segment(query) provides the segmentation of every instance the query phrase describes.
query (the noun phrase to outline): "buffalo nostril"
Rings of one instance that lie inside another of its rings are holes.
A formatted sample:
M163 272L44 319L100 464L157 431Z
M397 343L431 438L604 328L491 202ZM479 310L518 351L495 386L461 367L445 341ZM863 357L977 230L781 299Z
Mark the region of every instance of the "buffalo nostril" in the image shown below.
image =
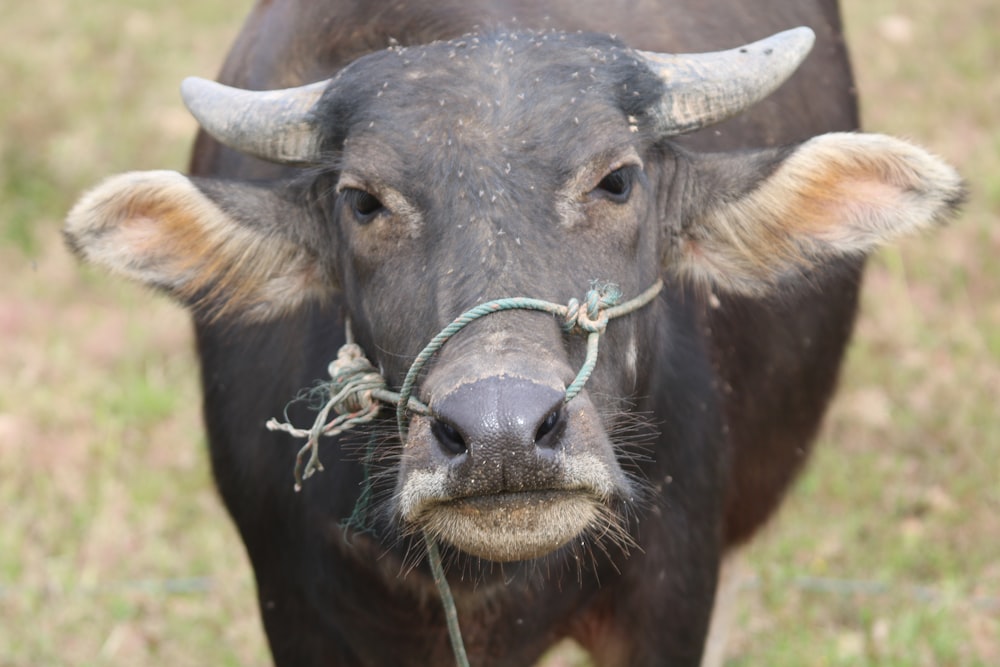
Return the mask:
M557 442L564 423L564 413L561 405L550 412L537 428L534 439L536 446L543 447L554 447Z
M432 427L432 432L438 442L446 453L452 456L458 456L468 451L468 447L462 435L455 427L448 423L440 420L434 420Z

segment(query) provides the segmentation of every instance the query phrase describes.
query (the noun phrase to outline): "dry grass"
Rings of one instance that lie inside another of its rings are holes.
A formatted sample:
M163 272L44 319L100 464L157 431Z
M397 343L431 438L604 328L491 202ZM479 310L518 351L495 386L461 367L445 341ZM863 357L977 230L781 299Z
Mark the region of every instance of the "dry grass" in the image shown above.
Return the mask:
M948 3L937 0L846 2L845 12L867 129L914 138L958 165L970 182L971 198L965 215L953 226L929 238L914 239L875 258L867 278L862 314L840 394L830 414L815 460L774 527L750 552L759 585L746 596L742 625L731 649L732 665L1000 665L1000 465L1000 417L996 406L1000 388L1000 271L994 260L1000 247L1000 77L1000 6L988 1ZM803 576L860 581L869 592L819 591Z
M174 91L184 74L212 75L246 10L190 0L165 4L40 0L8 6L0 30L0 85L13 93L0 98L0 256L4 286L0 297L0 596L0 665L267 664L250 573L241 547L211 487L199 422L196 373L186 316L171 304L78 267L62 248L56 229L77 191L109 173L142 168L182 168L194 127ZM869 276L857 340L816 458L785 511L750 552L750 575L731 649L730 665L1000 665L1000 421L995 404L1000 393L1000 270L994 261L1000 248L1000 7L992 0L849 0L846 11L868 128L914 138L959 165L970 181L972 200L962 221L932 237L913 240L876 258ZM883 583L883 592L818 591L816 578Z

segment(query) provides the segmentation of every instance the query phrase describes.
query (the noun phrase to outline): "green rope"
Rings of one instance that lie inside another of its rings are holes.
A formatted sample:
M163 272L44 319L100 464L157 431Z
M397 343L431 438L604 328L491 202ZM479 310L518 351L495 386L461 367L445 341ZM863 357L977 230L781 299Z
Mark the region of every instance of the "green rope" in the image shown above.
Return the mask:
M428 550L428 557L433 579L441 597L452 649L458 667L470 667L465 649L458 620L457 609L445 575L436 541L424 532L424 540Z
M606 330L609 320L629 314L650 303L664 287L659 279L653 285L631 300L619 304L621 293L617 286L609 283L591 285L583 304L574 298L566 305L530 298L504 298L483 303L461 315L434 337L419 353L410 367L398 393L390 391L385 380L372 365L360 347L351 341L341 347L328 369L331 379L327 384L328 400L320 410L311 429L299 429L288 423L270 419L266 425L269 430L285 432L308 441L297 453L294 475L296 492L301 490L303 481L324 468L319 459L319 438L337 436L359 424L371 422L376 416L382 404L395 404L397 427L401 443L406 441L408 413L432 415L430 408L411 396L422 369L449 339L474 321L491 314L508 310L529 310L546 312L561 318L563 331L568 334L588 334L586 357L576 377L566 388L564 402L568 403L580 393L596 366L600 338ZM433 577L442 599L452 646L459 667L469 667L461 636L455 604L445 577L438 548L434 540L425 531L424 536ZM376 441L371 437L364 461L363 491L346 525L356 529L363 524L371 497L370 467ZM338 416L327 422L331 411Z
M658 280L653 285L638 296L624 304L618 305L622 293L616 285L608 283L592 286L586 297L587 309L582 309L580 303L575 299L564 305L537 299L520 297L499 299L481 304L461 315L434 337L417 356L404 379L397 404L397 425L401 438L405 438L406 430L405 415L411 404L411 394L420 372L433 355L437 353L449 339L474 321L487 315L508 310L530 310L547 312L563 319L563 330L567 333L589 333L587 357L575 380L567 388L565 399L567 403L579 393L596 365L597 340L605 330L609 319L626 315L646 305L653 300L663 287L662 281Z
M579 394L595 368L600 337L605 331L609 320L629 314L650 303L663 287L662 281L658 280L635 298L620 304L621 292L617 286L609 283L594 285L587 293L584 305L574 298L564 305L537 299L516 297L494 300L479 305L458 317L430 341L415 358L398 393L390 391L385 380L372 365L358 345L350 341L341 347L328 369L331 379L327 384L329 399L321 409L311 429L299 429L288 423L270 419L265 426L272 431L283 431L308 441L298 452L294 473L296 490L301 490L302 483L316 472L324 470L319 458L319 440L322 436L333 437L359 424L368 423L376 417L381 404L396 404L397 427L401 441L405 441L407 430L406 413L431 415L430 408L411 396L416 380L426 364L448 340L468 325L484 316L508 310L530 310L547 312L563 319L562 329L569 334L585 332L588 336L586 357L576 377L566 390L564 401L568 403ZM330 412L335 412L338 416L327 423Z

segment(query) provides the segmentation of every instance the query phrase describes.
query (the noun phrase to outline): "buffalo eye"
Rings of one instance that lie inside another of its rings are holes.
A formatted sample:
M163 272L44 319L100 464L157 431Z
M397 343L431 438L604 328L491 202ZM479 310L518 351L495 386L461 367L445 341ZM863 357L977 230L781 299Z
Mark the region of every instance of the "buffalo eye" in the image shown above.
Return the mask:
M345 205L349 207L355 218L360 224L368 223L384 210L382 202L376 197L370 193L364 190L353 188L344 188L341 194Z
M623 203L627 201L631 193L634 174L634 168L630 167L622 167L612 171L605 175L590 194L592 196L607 199L616 203Z

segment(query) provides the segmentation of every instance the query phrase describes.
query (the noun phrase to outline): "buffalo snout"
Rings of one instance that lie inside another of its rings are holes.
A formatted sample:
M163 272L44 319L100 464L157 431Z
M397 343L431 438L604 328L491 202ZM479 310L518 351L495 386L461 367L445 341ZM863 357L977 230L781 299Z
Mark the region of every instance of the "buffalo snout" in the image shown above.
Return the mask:
M413 417L401 462L397 490L398 512L409 529L427 531L437 539L470 554L494 561L524 560L547 555L586 533L604 534L616 520L613 504L630 493L629 482L617 463L612 446L586 393L567 402L563 384L499 373L458 383L428 402L432 415Z

